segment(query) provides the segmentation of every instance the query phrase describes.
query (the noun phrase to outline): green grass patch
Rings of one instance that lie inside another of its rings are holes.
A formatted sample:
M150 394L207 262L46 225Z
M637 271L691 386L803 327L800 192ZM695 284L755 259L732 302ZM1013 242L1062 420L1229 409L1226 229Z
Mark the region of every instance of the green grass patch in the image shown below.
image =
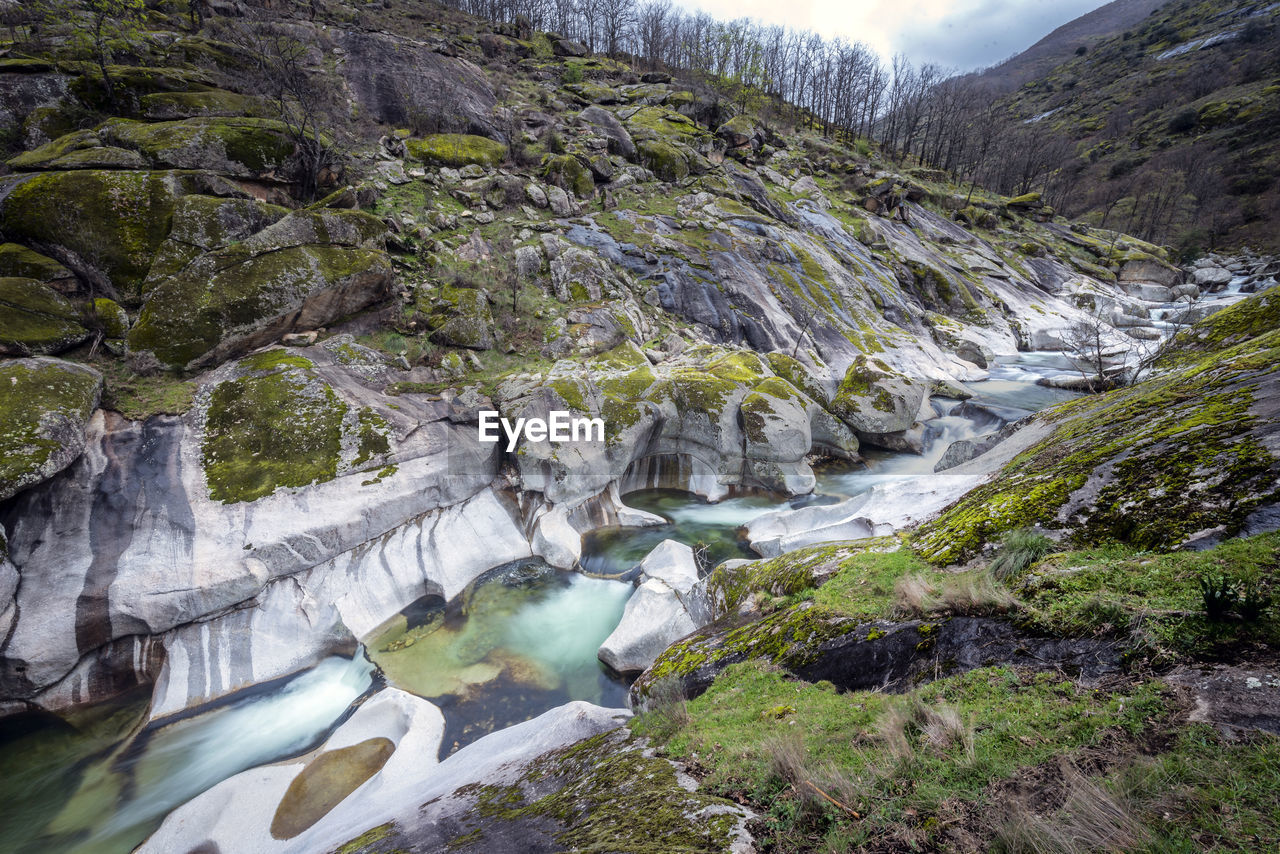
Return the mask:
M851 850L879 839L913 840L925 851L941 837L940 815L958 799L982 805L991 785L1025 769L1117 738L1131 740L1150 732L1169 713L1173 702L1156 682L1131 683L1109 690L1086 688L1054 674L1027 674L998 666L936 681L908 696L866 692L838 693L830 684L798 682L756 661L729 667L703 695L687 704L687 722L664 743L670 755L697 762L706 773L704 784L712 794L746 799L765 812L764 851ZM647 715L641 715L631 726L645 733Z

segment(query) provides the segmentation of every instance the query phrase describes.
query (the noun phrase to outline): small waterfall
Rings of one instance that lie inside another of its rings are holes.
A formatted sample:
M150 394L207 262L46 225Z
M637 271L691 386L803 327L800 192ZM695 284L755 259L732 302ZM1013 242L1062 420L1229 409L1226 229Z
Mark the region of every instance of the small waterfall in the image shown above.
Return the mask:
M238 772L302 752L320 742L353 703L372 686L372 666L359 651L351 660L333 657L280 684L248 690L210 709L144 729L87 767L77 790L38 838L41 851L83 854L125 854L145 838L171 810Z

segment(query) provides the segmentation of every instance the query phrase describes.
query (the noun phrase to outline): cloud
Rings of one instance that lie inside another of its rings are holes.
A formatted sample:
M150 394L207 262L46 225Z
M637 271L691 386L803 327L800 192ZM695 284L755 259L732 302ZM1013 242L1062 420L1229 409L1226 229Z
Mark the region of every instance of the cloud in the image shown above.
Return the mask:
M1107 0L676 0L687 9L701 8L722 19L749 17L769 23L783 23L796 28L816 30L828 37L840 37L864 42L886 59L901 51L918 63L930 62L963 70L991 65L1030 46L1057 27L1103 4Z

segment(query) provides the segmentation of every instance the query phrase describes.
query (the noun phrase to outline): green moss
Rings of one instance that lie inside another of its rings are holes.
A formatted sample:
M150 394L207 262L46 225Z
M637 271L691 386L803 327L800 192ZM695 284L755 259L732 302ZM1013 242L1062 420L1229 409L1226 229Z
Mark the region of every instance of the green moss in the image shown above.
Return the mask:
M71 272L59 262L19 244L3 242L0 246L0 277L28 278L44 283L61 279L73 278Z
M1176 341L1160 355L1164 366L1178 366L1200 357L1206 353L1231 347L1280 328L1280 289L1273 288L1253 295L1213 314L1180 333Z
M115 301L105 298L97 298L92 301L92 310L102 330L104 337L108 339L123 339L128 332L129 324L127 313Z
M997 477L966 495L934 521L921 526L914 542L919 552L935 562L960 561L1008 530L1035 525L1066 527L1077 546L1115 540L1146 548L1171 548L1195 532L1223 525L1229 533L1238 530L1250 509L1280 493L1274 482L1279 463L1258 439L1268 427L1249 413L1257 390L1274 380L1271 374L1280 352L1280 332L1271 332L1172 372L1124 389L1063 404L1037 416L1056 425L1055 432L1008 463ZM1092 480L1094 491L1062 515L1070 497Z
M303 298L321 289L343 289L355 282L377 282L389 276L389 262L381 251L347 246L315 243L278 247L263 244L249 248L235 245L216 251L152 288L128 339L133 350L152 352L163 364L183 370L234 335L297 307ZM340 217L336 211L295 213L291 216L313 218L317 239L327 239L327 217ZM364 216L345 214L359 224Z
M390 450L388 438L389 426L386 420L370 407L363 407L358 414L358 436L359 442L357 455L353 462L353 466L359 466L378 456L387 454Z
M335 849L334 854L365 854L372 851L372 847L390 837L394 830L394 824L388 823L375 827L348 841Z
M0 353L12 355L37 355L59 353L86 339L90 333L79 323L79 313L68 300L49 287L33 279L15 278L0 278Z
M825 406L828 402L828 397L824 389L803 364L791 356L786 354L776 352L765 355L770 368L777 376L784 379L792 386L801 391L813 400Z
M688 158L675 144L661 140L641 140L636 143L641 163L655 174L660 181L677 182L687 178L690 173Z
M507 153L506 145L480 136L460 134L433 134L420 139L411 139L405 142L410 156L425 163L442 166L459 167L474 164L495 168L505 160Z
M342 424L347 408L330 387L317 379L311 370L292 361L301 358L280 350L285 356L262 358L263 367L243 366L250 372L237 379L223 381L212 389L206 414L202 449L205 471L211 498L226 503L255 500L283 487L299 487L335 478L341 453Z
M56 472L63 443L61 431L82 431L97 404L101 388L101 377L95 372L82 366L53 360L12 360L0 364L0 501ZM64 466L70 459L60 461Z
M568 154L549 157L542 168L542 176L550 182L572 192L579 198L588 199L594 194L595 184L590 172L577 157Z
M102 268L122 293L136 294L160 245L169 231L176 197L193 188L193 177L179 173L82 170L39 174L21 179L0 205L0 223L11 238L60 245L72 251L88 263Z
M469 850L487 851L486 830L509 823L545 828L550 821L549 832L562 850L599 854L622 851L646 854L721 852L729 848L738 821L731 802L682 788L671 763L644 752L644 745L624 729L598 735L539 757L513 785L465 786L454 795L474 798L474 806L460 830L475 841Z

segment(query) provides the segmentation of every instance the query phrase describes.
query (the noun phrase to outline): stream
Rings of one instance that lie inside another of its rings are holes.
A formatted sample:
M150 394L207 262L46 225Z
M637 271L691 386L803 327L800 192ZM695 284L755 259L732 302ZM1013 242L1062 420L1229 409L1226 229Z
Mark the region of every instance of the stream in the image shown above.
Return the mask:
M250 689L184 717L145 726L147 691L90 710L69 723L52 715L25 715L0 722L0 796L5 804L0 853L40 850L44 854L125 854L149 835L172 809L239 771L313 750L381 681L427 698L442 709L446 722L441 757L488 733L529 719L573 699L610 707L625 705L627 683L597 660L598 647L617 625L633 589L636 564L654 547L669 537L702 550L706 566L734 557L755 558L740 529L758 515L782 508L833 502L895 479L934 478L933 469L951 442L988 433L1003 424L992 412L1010 418L1074 397L1076 393L1035 385L1038 378L1072 371L1069 361L1057 353L1023 353L992 364L989 379L968 384L981 407L962 407L960 401L935 398L923 455L864 450L865 463L823 467L814 495L790 498L740 492L713 504L681 491L651 490L626 495L627 505L662 516L667 523L650 527L601 529L583 536L582 572L563 572L532 558L489 570L451 601L429 596L410 605L372 634L351 660L334 656L295 676Z

